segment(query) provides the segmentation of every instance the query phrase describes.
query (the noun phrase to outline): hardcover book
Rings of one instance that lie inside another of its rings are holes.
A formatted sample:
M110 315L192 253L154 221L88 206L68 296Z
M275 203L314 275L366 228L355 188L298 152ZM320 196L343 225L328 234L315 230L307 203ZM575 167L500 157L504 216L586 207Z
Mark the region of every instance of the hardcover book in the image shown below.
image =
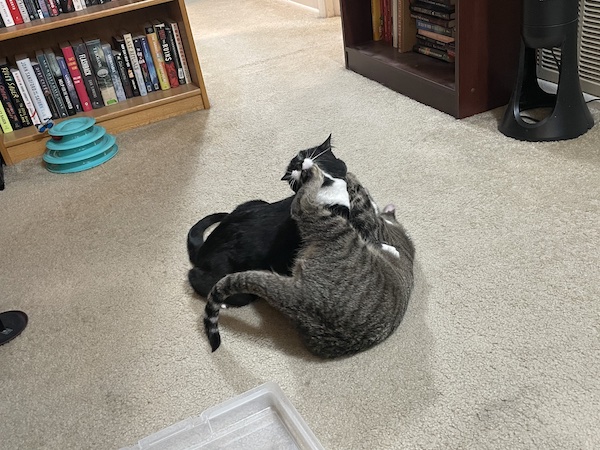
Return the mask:
M166 28L164 23L157 21L153 21L154 28L155 28L159 43L163 52L163 56L170 87L179 87L179 79L172 51L168 40Z
M99 39L91 39L85 41L90 59L92 69L94 73L105 106L118 103L118 101L110 72L102 46Z
M58 117L68 117L69 114L62 98L62 96L51 69L45 54L39 49L35 54L43 75L50 90L53 100L58 112Z
M69 116L76 114L76 109L73 103L69 94L68 89L57 61L56 56L52 49L44 49L43 51L51 71L54 77L55 81L60 93L61 97L66 109Z
M30 117L22 96L16 82L5 58L0 58L0 83L5 86L15 110L17 116L23 128L24 127L28 127L33 124Z
M113 56L119 75L126 98L130 98L134 97L134 96L130 81L125 64L122 53L119 51L113 49L112 52Z
M45 123L52 118L52 113L46 100L44 94L33 67L32 62L26 55L22 54L15 57L17 67L22 77L30 97L36 110L41 123Z
M84 83L87 92L93 108L94 109L102 107L104 103L97 81L92 68L86 45L81 39L78 39L70 42L72 48L78 64Z
M144 79L135 48L132 36L132 34L124 30L121 34L125 43L126 51L129 57L132 69L137 83L137 87L141 96L147 96L147 90Z
M93 108L88 94L85 85L81 72L77 63L77 59L69 42L64 42L59 45L63 54L64 58L66 64L78 97L83 111L91 111Z
M191 76L186 56L182 38L178 23L171 19L169 19L165 22L170 25L170 26L173 31L174 39L175 37L176 50L182 65L184 73L184 83L191 83Z
M124 39L122 35L113 36L113 41L117 50L120 50L121 56L126 68L129 81L133 94L133 96L139 96L140 92L137 83L137 79L135 75L127 47Z
M149 68L144 51L143 50L141 39L142 39L142 35L132 35L133 43L138 61L144 81L147 92L151 92L155 90L152 81L150 74Z
M161 89L164 90L170 89L170 85L167 72L166 71L162 49L158 40L154 26L149 21L143 24L148 43L151 50L153 63L156 70L159 83Z
M66 61L63 56L56 56L56 60L62 75L62 77L66 86L68 93L70 99L76 112L82 112L83 110L82 105L79 98Z
M34 126L35 125L39 125L41 122L32 99L28 92L26 84L20 71L15 68L11 68L10 70L13 77L21 95L29 116Z
M42 68L38 62L31 62L32 69L36 77L41 88L42 93L50 110L51 114L51 118L56 119L60 117L60 114L54 100L52 93L44 75Z
M118 101L125 101L126 97L123 86L120 76L112 50L110 44L101 41L102 48L112 81L113 85Z

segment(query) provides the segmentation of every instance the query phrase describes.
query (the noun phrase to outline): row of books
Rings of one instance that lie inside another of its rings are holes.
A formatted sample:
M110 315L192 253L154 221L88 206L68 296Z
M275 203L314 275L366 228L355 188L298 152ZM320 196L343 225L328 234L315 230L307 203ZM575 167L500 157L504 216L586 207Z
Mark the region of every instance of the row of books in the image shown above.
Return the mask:
M415 21L417 31L416 38L417 40L413 47L414 51L451 63L455 61L455 43L456 23L455 0L411 0L410 8L411 16Z
M83 10L90 6L109 2L111 0L0 0L0 28L13 26L63 14Z
M373 40L386 42L402 52L416 51L449 62L455 61L456 0L371 0L371 6L373 30Z
M143 32L133 33L124 30L113 36L112 44L96 39L78 39L58 44L60 51L48 48L37 50L32 58L25 54L16 55L12 66L5 57L0 59L0 127L4 133L30 126L41 126L51 119L62 118L118 103L137 96L146 96L150 92L169 89L192 82L178 24L172 20L162 20L143 23Z

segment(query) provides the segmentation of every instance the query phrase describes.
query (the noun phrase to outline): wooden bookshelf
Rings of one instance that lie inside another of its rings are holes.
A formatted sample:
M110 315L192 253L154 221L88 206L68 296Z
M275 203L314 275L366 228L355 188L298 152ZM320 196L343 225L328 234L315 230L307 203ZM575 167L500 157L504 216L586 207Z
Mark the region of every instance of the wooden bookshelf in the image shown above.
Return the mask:
M400 93L458 118L463 118L507 104L515 85L518 66L518 56L520 40L522 0L456 0L457 17L456 34L456 62L452 64L413 52L401 53L389 44L372 41L371 0L340 0L346 67L366 77L376 81Z
M0 29L0 55L7 55L10 63L14 63L14 54L26 53L33 58L37 49L51 47L60 54L58 43L66 40L94 37L112 43L112 36L122 29L132 32L143 32L142 23L156 19L172 19L178 22L191 77L192 83L164 91L150 92L147 96L130 98L123 102L71 116L91 116L110 133L114 133L137 127L185 113L210 107L186 10L184 0L113 0L105 4L92 6L78 12L62 14L56 17L42 19L19 25ZM36 127L29 127L0 135L0 151L7 164L14 164L25 159L43 154L48 136L37 132Z

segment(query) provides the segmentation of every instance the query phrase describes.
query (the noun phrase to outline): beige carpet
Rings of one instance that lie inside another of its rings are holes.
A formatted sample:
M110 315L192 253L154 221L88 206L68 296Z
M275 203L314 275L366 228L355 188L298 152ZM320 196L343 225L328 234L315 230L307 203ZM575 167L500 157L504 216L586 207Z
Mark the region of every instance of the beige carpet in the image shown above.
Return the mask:
M0 447L4 449L114 449L135 444L137 440L270 380L279 385L327 449L600 449L600 235L600 129L597 125L580 139L553 143L524 143L506 138L496 130L501 109L460 121L397 94L344 68L340 19L318 19L310 11L276 0L191 0L187 4L212 108L118 135L119 153L111 162L74 176L48 173L37 159L6 168L7 189L0 194L0 311L17 308L28 313L31 322L21 337L0 348ZM289 194L287 185L279 180L288 161L297 150L321 143L331 131L337 151L381 203L394 202L417 247L416 288L402 325L390 339L374 349L342 361L322 361L309 356L287 322L263 303L222 314L222 348L212 355L201 329L204 301L193 294L187 282L186 232L201 217L258 197L273 201ZM600 121L598 106L591 106L596 123Z

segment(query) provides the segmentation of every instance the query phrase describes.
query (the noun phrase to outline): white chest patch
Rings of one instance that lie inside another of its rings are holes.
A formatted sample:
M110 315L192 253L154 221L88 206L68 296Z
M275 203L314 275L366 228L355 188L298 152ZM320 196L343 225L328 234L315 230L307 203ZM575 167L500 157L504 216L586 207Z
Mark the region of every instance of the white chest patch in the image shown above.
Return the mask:
M395 257L400 258L400 255L398 251L394 247L387 244L381 244L382 246L382 250L386 251L390 253L395 256Z
M319 204L326 205L341 205L350 208L349 196L348 196L346 180L336 179L326 174L323 175L334 182L330 185L321 187L317 195L316 199Z

